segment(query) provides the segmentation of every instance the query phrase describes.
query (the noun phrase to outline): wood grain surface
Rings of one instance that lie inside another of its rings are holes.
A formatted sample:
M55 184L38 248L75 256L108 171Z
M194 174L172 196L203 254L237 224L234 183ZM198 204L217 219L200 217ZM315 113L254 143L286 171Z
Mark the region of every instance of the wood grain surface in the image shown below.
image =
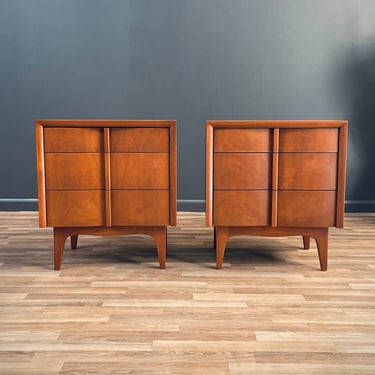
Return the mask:
M267 129L216 129L214 136L214 152L270 152L272 143L271 130Z
M103 142L103 129L97 128L44 128L44 136L45 152L83 152L98 153L103 152L104 147Z
M271 192L267 190L214 190L214 207L213 214L215 226L265 226L270 224L271 200Z
M112 153L110 162L111 166L111 185L112 189L169 189L169 153Z
M45 153L45 166L46 190L75 190L104 189L105 185L104 174L104 155L99 153Z
M330 190L335 191L337 187L337 153L281 153L279 156L279 167L278 171L279 175L278 187L281 191L283 189L298 190Z
M169 133L168 128L139 128L135 127L133 128L128 128L110 129L111 137L111 152L155 152L159 153L168 152L169 146Z
M229 240L222 270L215 269L215 254L212 247L213 229L206 227L203 213L179 213L177 227L168 228L168 267L161 271L155 255L155 243L150 237L141 235L134 236L102 237L80 236L77 250L65 250L63 270L53 271L52 228L38 228L38 214L34 212L0 212L0 374L35 375L77 374L218 375L279 374L375 374L375 214L346 215L344 229L330 228L329 267L327 272L319 272L315 243L311 243L311 250L303 250L301 237L234 237Z
M271 166L272 154L268 153L214 153L214 160L213 176L214 182L214 189L270 189L272 181L271 178Z
M280 139L279 152L337 152L339 130L326 128L327 129L314 128L316 129L282 129L280 132Z
M331 191L298 191L280 190L278 193L278 226L305 227L331 227L335 226L335 192Z
M169 207L169 194L168 190L112 190L111 195L111 201L112 205L111 209L113 226L139 226L168 225L170 212Z
M105 203L105 194L104 190L78 190L74 191L47 191L47 225L53 227L61 227L65 226L69 227L82 226L100 226L105 225L106 210Z

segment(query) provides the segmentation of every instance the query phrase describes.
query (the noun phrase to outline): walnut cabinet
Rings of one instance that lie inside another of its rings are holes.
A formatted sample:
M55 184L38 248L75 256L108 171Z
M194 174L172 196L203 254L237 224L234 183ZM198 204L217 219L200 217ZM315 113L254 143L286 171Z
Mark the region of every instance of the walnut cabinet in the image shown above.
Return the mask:
M160 267L165 269L166 257L166 225L176 225L176 120L51 120L36 121L36 137L38 180L39 216L40 227L54 227L54 268L60 270L66 238L71 236L71 247L76 248L79 234L101 235L144 234L152 236L156 243Z
M285 236L302 235L305 250L309 248L310 236L316 240L321 269L327 270L328 227L343 227L347 138L347 121L208 121L206 125L207 152L206 157L206 210L207 226L214 226L214 239L216 250L216 268L222 268L226 242L231 236L242 235Z

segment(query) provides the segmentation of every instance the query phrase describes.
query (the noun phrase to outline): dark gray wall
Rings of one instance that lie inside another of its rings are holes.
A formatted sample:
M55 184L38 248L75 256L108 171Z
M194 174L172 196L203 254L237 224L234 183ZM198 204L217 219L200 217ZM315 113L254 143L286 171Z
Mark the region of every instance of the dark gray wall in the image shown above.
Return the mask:
M346 119L350 122L347 195L347 210L375 210L375 94L375 0L0 0L0 111L1 117L0 150L0 209L35 208L36 190L34 124L35 118L173 118L178 120L178 194L181 209L202 209L205 196L205 119Z

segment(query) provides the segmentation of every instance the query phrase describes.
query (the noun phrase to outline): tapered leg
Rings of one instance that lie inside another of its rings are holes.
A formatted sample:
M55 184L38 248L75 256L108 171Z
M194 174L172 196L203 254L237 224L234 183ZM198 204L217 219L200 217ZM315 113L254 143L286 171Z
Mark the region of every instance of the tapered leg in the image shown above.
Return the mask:
M318 252L321 270L324 271L328 270L327 269L328 251L328 228L321 228L317 234L315 236Z
M59 228L55 228L53 229L54 239L54 269L56 270L60 270L64 251L64 247L67 236L63 229Z
M78 237L78 235L72 235L71 238L71 249L77 249Z
M166 227L156 227L154 231L154 232L153 236L156 244L158 256L160 267L161 269L165 269L166 265L166 256L167 236L167 232Z
M303 241L304 249L306 250L310 248L310 237L308 236L303 236Z
M216 252L216 246L217 248L216 242L217 238L216 240L216 226L214 226L213 231L213 246Z
M216 227L216 267L217 269L221 269L222 267L224 256L226 243L229 237L227 228L223 227Z

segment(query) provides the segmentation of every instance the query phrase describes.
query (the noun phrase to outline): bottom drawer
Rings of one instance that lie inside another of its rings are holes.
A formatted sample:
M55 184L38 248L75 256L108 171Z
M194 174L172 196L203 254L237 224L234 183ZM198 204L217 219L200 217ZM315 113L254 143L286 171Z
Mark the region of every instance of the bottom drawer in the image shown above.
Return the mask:
M90 226L100 226L105 225L105 207L104 190L81 190L79 191L47 191L47 226L57 227Z
M129 226L142 226L165 225L169 225L169 190L112 190L111 201L112 226L120 225Z
M267 190L238 190L234 191L222 190L214 190L214 225L221 226L265 226L270 224L271 196L271 192Z
M336 191L279 191L278 196L278 226L328 227L335 226L336 196Z

